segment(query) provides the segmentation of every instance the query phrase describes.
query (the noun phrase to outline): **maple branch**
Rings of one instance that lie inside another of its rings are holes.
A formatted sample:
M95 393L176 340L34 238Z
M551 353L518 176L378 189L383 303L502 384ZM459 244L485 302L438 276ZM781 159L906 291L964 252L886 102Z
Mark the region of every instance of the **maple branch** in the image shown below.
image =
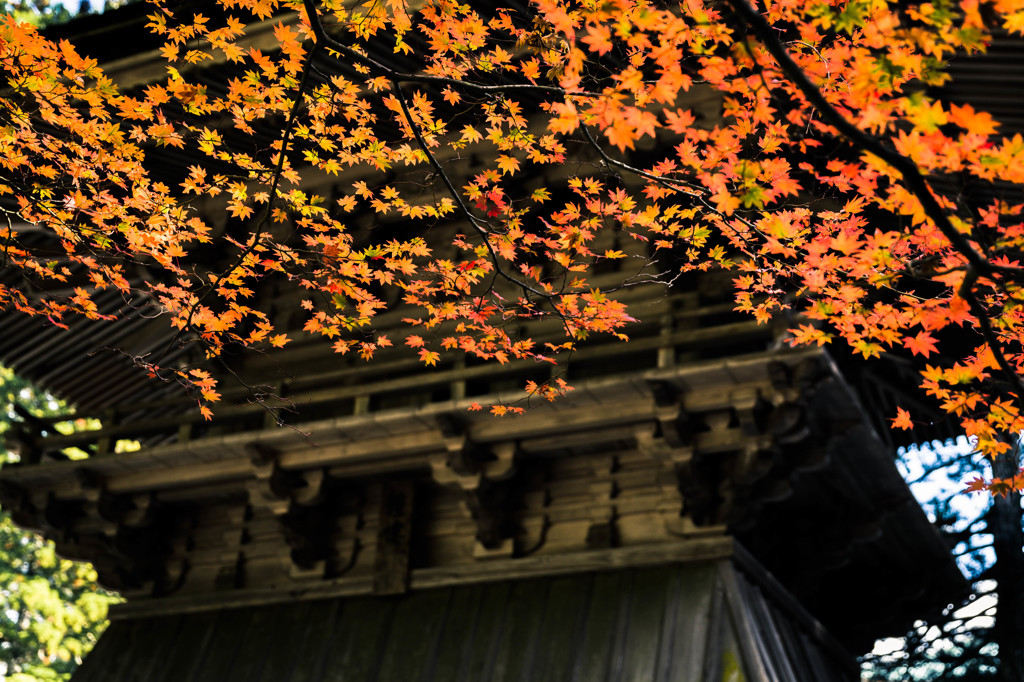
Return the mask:
M921 473L914 478L906 481L908 486L924 481L932 474L952 466L959 462L969 461L978 454L975 450L974 451L961 452L951 458L938 461L931 465L922 467ZM948 497L943 499L950 499Z
M335 51L361 62L393 82L411 82L440 85L456 86L462 89L484 94L497 93L511 91L547 93L561 97L602 97L601 93L593 93L585 91L570 92L561 87L521 83L517 84L485 85L446 77L407 73L397 71L361 52L340 42L328 34L323 24L314 0L303 0L303 5L318 44L322 44Z
M759 254L749 240L736 229L728 226L726 219L730 217L707 201L708 190L673 178L657 175L630 165L609 155L593 136L588 127L581 122L580 126L588 142L606 164L616 167L639 176L680 191L699 200L705 208L719 216L722 220L721 226L732 231L734 235L743 241L748 247L748 255L756 259L765 257ZM732 218L742 223L752 230L760 234L761 232L756 225L735 214Z
M315 43L307 53L296 94L282 133L281 146L273 173L266 209L254 229L250 245L243 249L232 264L207 286L203 292L190 307L186 323L172 341L171 345L180 341L182 332L193 329L192 321L199 306L215 289L217 284L243 264L247 256L251 254L259 243L260 237L271 214L287 156L288 142L296 121L303 99L314 59L320 48ZM155 361L160 362L167 350Z
M1016 391L1016 402L1024 407L1024 381L1006 357L999 339L984 308L976 296L974 288L980 275L998 272L1019 277L1024 269L994 264L975 249L967 238L952 223L915 162L885 145L878 139L860 130L829 103L820 90L794 61L767 21L744 0L726 0L727 4L744 19L774 58L782 72L803 94L809 103L825 121L857 147L876 156L901 173L904 187L918 199L926 215L968 263L967 272L958 293L967 303L972 313L978 321L978 327L1004 377Z
M4 210L4 215L8 229L6 237L3 244L3 257L0 261L0 270L3 270L7 265L9 257L9 252L14 234L14 230L9 211Z
M984 339L991 350L994 358L1004 376L1017 391L1017 402L1024 407L1024 382L1006 357L1002 349L1002 345L989 320L987 312L978 300L974 292L974 282L978 277L978 272L969 269L958 294L967 302L972 313L978 321L978 326Z
M433 155L414 120L403 92L398 81L392 81L392 91L399 102L404 116L408 123L417 143L440 178L459 209L481 237L491 257L492 262L498 275L522 289L524 294L531 293L549 301L553 296L545 292L540 291L506 272L500 265L499 257L489 239L491 232L480 224L463 200L461 195L452 183L445 170Z
M632 166L610 156L594 138L587 125L581 123L580 127L590 145L607 165L613 166L647 179L669 186L673 189L677 189L690 196L697 197L702 197L708 192L700 188L695 188L692 184L669 177L657 175Z
M968 262L979 273L989 273L995 271L1021 273L1022 269L994 265L974 248L966 237L954 226L934 195L928 182L911 159L889 148L876 138L863 132L841 114L825 97L819 89L796 63L765 18L744 0L726 0L727 4L748 24L774 58L782 72L803 94L809 103L825 121L856 146L880 158L900 173L905 187L918 199L925 213L953 246Z

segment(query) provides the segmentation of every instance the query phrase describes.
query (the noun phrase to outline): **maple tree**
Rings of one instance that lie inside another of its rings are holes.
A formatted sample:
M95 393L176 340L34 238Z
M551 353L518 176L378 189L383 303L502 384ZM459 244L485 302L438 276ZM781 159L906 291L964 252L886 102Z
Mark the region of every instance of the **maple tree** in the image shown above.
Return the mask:
M285 280L308 291L304 332L329 338L337 352L367 357L397 341L430 366L447 350L501 362L524 357L552 363L591 333L629 335L630 312L591 276L595 265L627 257L626 240L644 244L649 259L674 271L734 269L738 307L763 321L788 308L799 313L791 341L822 345L839 339L867 358L898 348L922 360L922 384L992 456L1008 447L1001 435L1024 429L1022 274L1024 220L1018 192L997 189L1024 180L1024 138L1004 137L990 114L928 97L924 89L944 82L943 63L957 53L983 50L991 31L1024 32L1022 0L906 2L879 0L782 0L754 8L746 0L661 2L638 0L535 0L529 6L388 0L221 0L205 14L153 1L148 27L162 38L166 77L143 87L122 90L91 58L8 17L0 27L0 60L7 85L0 103L0 195L8 221L0 230L0 267L18 270L25 286L0 286L0 304L68 326L75 316L102 317L93 299L99 290L146 291L158 298L181 343L198 343L209 360L230 346L268 348L286 345L293 331L276 327L253 294L268 280ZM215 238L196 202L219 196L235 229L216 236L222 264L199 266L191 256ZM195 389L205 415L220 396L209 369L164 367L149 357L140 362ZM386 239L366 240L352 224L359 212L400 215L413 227ZM156 181L147 167L164 149L187 148L196 162L179 169L176 183ZM557 319L563 339L539 344L518 334L518 321ZM310 173L352 177L349 192L328 199L303 184ZM403 308L410 332L393 340L374 328L375 317L392 306ZM686 104L697 89L721 101L721 119L704 121ZM61 254L35 247L18 225L30 223L60 239ZM439 223L458 223L460 235L442 251L423 235ZM275 47L256 47L249 34L269 20ZM526 388L550 399L569 388L558 380ZM996 188L966 197L948 188L967 181ZM567 179L558 188L535 183L558 167ZM139 262L160 275L143 281L132 273ZM254 147L252 135L275 130L272 143ZM485 168L465 172L469 156L489 159ZM228 64L211 88L207 67ZM910 427L914 416L901 409L892 422ZM1022 487L1014 478L980 484ZM395 181L395 174L418 174L415 182Z

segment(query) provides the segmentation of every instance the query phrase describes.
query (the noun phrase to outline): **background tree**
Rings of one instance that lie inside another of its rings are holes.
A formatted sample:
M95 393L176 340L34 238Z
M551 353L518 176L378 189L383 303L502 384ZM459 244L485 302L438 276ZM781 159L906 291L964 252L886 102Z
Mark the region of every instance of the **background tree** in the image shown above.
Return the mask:
M937 442L901 449L900 464L909 484L950 544L964 572L972 580L972 593L966 601L948 606L939 617L920 622L904 638L887 640L865 658L865 674L877 680L1016 680L1024 679L1024 669L1019 665L1020 639L1016 624L1024 592L1024 573L1022 569L1024 516L1019 494L1011 492L993 497L965 496L962 489L970 480L991 477L993 462L971 448L962 437L957 444ZM1018 447L1000 456L996 464L1015 472L1021 453Z
M87 1L81 5L76 4L70 7L61 2L53 3L48 0L20 0L16 2L4 2L2 8L2 13L11 16L18 21L29 23L36 26L43 27L68 21L77 13L88 12L89 6Z
M67 680L106 626L107 607L118 597L97 588L95 571L87 564L65 560L56 555L53 543L18 528L5 511L0 510L0 676L11 682L23 682ZM61 403L39 392L4 367L0 367L0 405L5 406L0 418L0 438L10 431L12 420L17 419L13 405L36 416L53 415L63 407ZM3 463L8 462L13 453L3 448Z
M0 3L0 14L8 15L18 21L27 23L40 28L64 23L76 17L95 11L104 11L117 8L138 0L104 0L100 2L93 0L71 0L67 2L46 0L17 0Z

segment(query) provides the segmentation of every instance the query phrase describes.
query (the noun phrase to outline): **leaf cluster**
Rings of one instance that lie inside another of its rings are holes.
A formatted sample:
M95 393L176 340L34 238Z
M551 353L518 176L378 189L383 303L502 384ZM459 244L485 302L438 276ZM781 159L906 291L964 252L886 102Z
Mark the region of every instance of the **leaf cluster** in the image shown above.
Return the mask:
M68 42L55 43L11 19L0 26L0 68L9 86L0 102L0 198L10 222L0 229L0 264L19 275L21 284L0 286L0 304L65 326L78 317L103 318L94 300L101 291L153 301L201 366L165 365L166 352L139 360L156 376L186 385L208 415L236 349L272 350L297 339L326 338L337 352L370 359L382 348L408 348L427 366L454 352L498 363L519 359L558 363L593 334L627 338L632 314L615 296L623 286L672 281L684 272L729 268L737 273L737 307L764 322L782 313L794 315L793 342L823 345L839 338L867 359L896 348L921 358L922 386L994 456L1006 446L996 436L1024 428L1021 288L1024 227L1020 192L1000 189L1024 181L1024 142L984 112L921 94L924 86L943 82L942 63L960 52L981 49L992 31L1022 32L1024 7L1014 0L916 5L879 0L749 3L538 0L526 7L433 0L415 6L401 0L221 0L206 13L156 1L146 27L162 39L163 77L124 87ZM284 287L296 293L301 324L281 323L261 301ZM406 327L389 338L377 322L399 308ZM527 391L550 398L567 389L552 381ZM910 413L898 413L897 426L912 424Z

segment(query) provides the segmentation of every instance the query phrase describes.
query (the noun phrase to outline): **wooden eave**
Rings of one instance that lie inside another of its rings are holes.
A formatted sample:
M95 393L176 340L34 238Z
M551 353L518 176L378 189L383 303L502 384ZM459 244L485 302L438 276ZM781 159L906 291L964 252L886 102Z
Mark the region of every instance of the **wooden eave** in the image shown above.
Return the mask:
M3 501L19 523L44 530L65 554L93 560L105 581L131 594L128 612L160 612L318 596L378 593L382 580L403 590L633 565L657 565L715 553L729 535L737 537L844 642L852 646L904 627L924 610L946 604L964 584L946 548L908 492L884 446L873 435L858 404L821 350L775 351L634 372L581 382L566 398L505 419L468 410L470 398L298 424L293 428L257 429L144 448L137 452L8 468L0 472ZM426 505L408 520L412 546L435 547L425 554L388 546L381 535L389 486L399 484ZM335 519L327 535L295 540L287 520L311 515ZM380 556L399 556L398 577L380 575ZM519 501L487 513L490 497L503 490ZM475 399L510 401L523 394L501 394ZM488 541L486 537L503 523L512 524Z
M12 484L46 490L51 485L58 496L81 494L81 489L66 488L69 472L84 471L103 477L110 492L121 494L208 484L220 484L250 476L253 445L273 449L282 468L291 469L331 466L333 474L348 476L407 469L430 469L429 455L445 451L447 417L457 420L464 435L481 446L515 439L524 453L559 449L567 438L577 447L613 441L608 432L621 432L631 439L630 425L655 418L652 384L667 384L687 396L687 410L708 411L730 407L730 390L755 391L769 383L766 365L778 355L769 353L585 382L551 405L536 406L522 415L496 419L487 411L469 412L472 403L517 402L527 397L522 391L431 404L416 409L354 415L329 420L208 437L86 460L44 461L37 465L5 469L1 477ZM738 430L729 430L729 439L709 435L705 449L739 448L747 438ZM65 439L55 436L53 447L103 436L86 432ZM785 353L786 361L821 356L816 350ZM368 390L360 385L355 392Z

